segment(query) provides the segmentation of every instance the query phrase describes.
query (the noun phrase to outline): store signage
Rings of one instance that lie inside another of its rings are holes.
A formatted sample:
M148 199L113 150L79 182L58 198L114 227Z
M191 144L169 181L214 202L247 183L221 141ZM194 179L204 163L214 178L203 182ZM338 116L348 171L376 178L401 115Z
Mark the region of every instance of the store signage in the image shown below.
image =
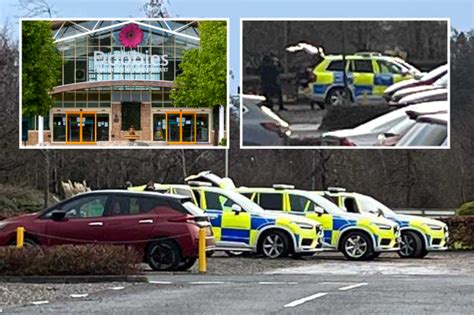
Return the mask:
M94 71L99 72L110 72L114 69L111 67L129 67L133 69L137 68L141 71L147 71L151 69L159 68L159 72L166 72L169 63L168 59L168 55L157 55L145 54L134 51L115 51L112 53L105 53L101 51L94 51Z

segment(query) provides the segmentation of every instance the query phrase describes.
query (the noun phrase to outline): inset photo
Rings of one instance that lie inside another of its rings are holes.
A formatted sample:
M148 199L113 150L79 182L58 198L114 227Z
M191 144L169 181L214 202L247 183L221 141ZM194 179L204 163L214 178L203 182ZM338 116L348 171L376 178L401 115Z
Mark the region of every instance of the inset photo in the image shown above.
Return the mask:
M228 21L224 19L104 19L78 20L43 19L20 19L20 70L21 74L20 91L20 148L161 148L226 148L228 141Z
M241 63L242 67L241 124L241 148L335 148L450 148L449 45L450 24L448 19L375 19L353 20L242 19L241 24L242 32Z

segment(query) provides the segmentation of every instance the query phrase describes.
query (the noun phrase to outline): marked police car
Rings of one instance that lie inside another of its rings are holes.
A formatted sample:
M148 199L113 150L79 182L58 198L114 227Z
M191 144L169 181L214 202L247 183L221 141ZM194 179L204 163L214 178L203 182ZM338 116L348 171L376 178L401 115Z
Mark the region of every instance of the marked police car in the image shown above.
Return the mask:
M315 68L313 72L314 77L313 82L308 85L307 93L313 102L333 106L343 105L344 101L347 100L357 103L374 103L385 102L383 96L384 92L387 88L395 83L412 78L412 76L408 70L396 62L394 58L386 56L356 54L345 56L345 65L343 55L327 55L322 60ZM347 77L347 86L348 90L345 89L344 78L344 69Z
M242 251L258 253L270 258L284 257L290 254L294 256L313 255L316 251L321 251L323 232L321 224L303 217L280 213L272 213L265 211L259 206L244 196L232 189L224 189L217 187L213 187L209 181L203 182L188 180L188 185L176 184L154 184L157 190L191 197L197 205L209 215L216 244L215 250L223 250L229 253L234 253Z
M327 195L342 208L349 212L356 213L368 213L373 215L382 216L398 223L401 228L401 247L398 253L402 258L423 258L431 251L442 251L448 249L448 242L449 234L447 225L441 221L419 216L398 214L379 201L369 196L353 192L348 192L343 188L339 188L333 187L322 193Z
M273 188L240 187L236 190L248 197L270 213L275 211L303 216L322 224L324 231L324 249L341 251L348 260L370 260L378 257L381 252L399 250L400 233L398 224L384 218L379 218L369 215L347 213L330 201L315 192L294 189L292 185L274 185Z

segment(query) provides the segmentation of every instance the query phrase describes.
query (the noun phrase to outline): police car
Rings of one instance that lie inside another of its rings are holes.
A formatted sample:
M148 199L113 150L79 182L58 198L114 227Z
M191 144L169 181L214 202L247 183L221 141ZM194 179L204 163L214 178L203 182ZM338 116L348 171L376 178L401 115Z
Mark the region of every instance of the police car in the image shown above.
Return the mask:
M385 102L383 95L386 88L398 82L412 78L412 73L392 57L379 55L365 54L346 55L344 64L344 59L342 55L326 55L313 71L313 82L309 83L305 93L310 97L312 101L321 105L337 106L342 105L346 100L358 103L374 103ZM345 89L344 78L344 68L347 76L347 86L348 90Z
M294 256L313 255L316 251L321 251L323 232L320 224L306 218L282 213L274 213L266 212L259 206L233 189L223 189L219 187L214 187L209 181L203 182L188 180L187 185L177 184L154 184L157 190L191 197L195 204L205 211L209 215L216 244L215 250L223 250L229 253L246 252L258 253L270 258L284 257L290 254Z
M441 221L419 216L398 214L379 201L369 196L353 192L348 192L343 188L333 187L322 193L326 195L346 211L353 213L367 213L378 216L382 216L399 224L401 228L401 247L399 253L400 257L405 258L423 258L431 251L442 251L448 248L449 233L447 225Z
M399 250L400 232L398 224L384 218L380 218L369 215L347 213L330 201L315 192L294 189L292 185L274 185L273 188L257 188L241 187L236 190L258 204L267 211L288 213L306 217L322 224L324 231L324 249L340 251L350 260L370 260L378 257L381 252Z

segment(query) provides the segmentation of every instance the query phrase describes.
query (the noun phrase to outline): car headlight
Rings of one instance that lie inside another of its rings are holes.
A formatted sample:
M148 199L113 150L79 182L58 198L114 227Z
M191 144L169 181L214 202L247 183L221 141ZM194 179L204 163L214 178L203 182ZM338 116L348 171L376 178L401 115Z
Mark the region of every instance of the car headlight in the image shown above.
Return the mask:
M314 225L308 223L298 222L291 222L294 224L298 226L299 228L304 229L314 229Z
M439 225L431 224L424 224L424 226L426 226L432 230L438 231L443 229L443 227Z
M0 222L0 230L5 228L6 227L8 223L6 222Z
M377 226L378 229L383 230L391 230L392 228L392 226L387 224L379 223L373 223L373 225Z

